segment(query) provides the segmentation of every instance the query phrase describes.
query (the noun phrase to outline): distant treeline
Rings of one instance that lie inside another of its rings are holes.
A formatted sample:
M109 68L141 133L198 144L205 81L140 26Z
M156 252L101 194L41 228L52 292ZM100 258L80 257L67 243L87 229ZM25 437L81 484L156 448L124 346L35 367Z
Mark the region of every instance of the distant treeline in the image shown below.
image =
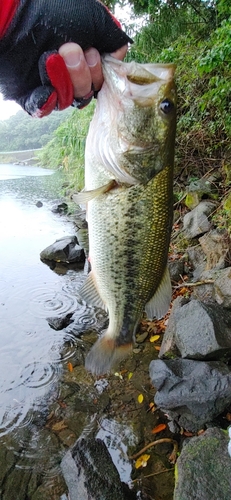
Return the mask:
M70 108L61 112L54 112L50 115L42 119L33 118L22 110L18 111L17 113L6 120L0 120L0 151L9 151L33 149L40 148L45 145L51 140L53 131L56 130L59 125L71 115L73 109Z

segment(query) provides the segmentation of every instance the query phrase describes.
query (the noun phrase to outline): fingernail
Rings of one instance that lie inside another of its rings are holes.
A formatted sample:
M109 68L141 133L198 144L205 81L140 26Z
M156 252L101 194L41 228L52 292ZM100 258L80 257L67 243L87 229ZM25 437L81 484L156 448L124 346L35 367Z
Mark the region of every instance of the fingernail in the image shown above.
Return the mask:
M64 59L67 67L73 68L77 67L80 63L82 56L82 54L77 52L70 52L72 51L65 53Z
M99 55L97 50L93 48L90 49L84 53L86 61L87 61L88 66L93 67L98 63L99 59Z

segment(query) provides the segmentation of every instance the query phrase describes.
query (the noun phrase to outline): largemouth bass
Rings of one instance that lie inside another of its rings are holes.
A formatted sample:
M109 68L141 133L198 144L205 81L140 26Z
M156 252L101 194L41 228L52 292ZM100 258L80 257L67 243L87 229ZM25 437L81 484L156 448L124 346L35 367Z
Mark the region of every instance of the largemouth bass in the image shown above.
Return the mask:
M99 375L107 372L132 349L137 326L145 309L149 319L162 317L168 310L171 299L171 286L167 263L168 251L172 224L173 202L173 170L176 121L176 93L174 81L175 65L126 63L116 60L106 55L103 61L104 84L98 96L95 114L91 123L86 143L85 160L85 191L76 196L76 202L87 202L87 215L89 227L89 239L91 271L80 292L85 301L108 310L109 320L109 327L94 345L86 358L86 368L93 373Z

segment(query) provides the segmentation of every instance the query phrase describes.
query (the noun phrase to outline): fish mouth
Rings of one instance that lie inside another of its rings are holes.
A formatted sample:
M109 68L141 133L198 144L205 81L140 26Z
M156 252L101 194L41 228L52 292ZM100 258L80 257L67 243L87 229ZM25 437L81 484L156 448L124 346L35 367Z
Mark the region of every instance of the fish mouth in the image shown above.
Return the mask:
M112 82L112 86L121 92L123 95L135 100L140 99L144 102L145 100L158 94L158 90L163 83L173 82L176 65L172 63L165 64L159 63L151 63L141 64L134 61L128 63L118 60L107 54L102 59L103 70L106 77L109 76L108 80Z

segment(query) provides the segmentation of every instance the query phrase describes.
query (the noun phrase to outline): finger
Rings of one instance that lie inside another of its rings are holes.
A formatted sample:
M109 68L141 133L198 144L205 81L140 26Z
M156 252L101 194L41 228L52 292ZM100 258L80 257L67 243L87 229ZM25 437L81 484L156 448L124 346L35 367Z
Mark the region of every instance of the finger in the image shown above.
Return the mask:
M114 57L119 60L123 60L126 54L128 49L128 45L125 45L116 51L110 54Z
M91 75L93 86L96 91L100 90L101 87L103 83L104 78L103 77L101 62L101 58L99 52L94 48L90 48L90 49L84 52L85 58L89 68Z
M83 97L87 95L91 91L92 81L91 73L85 58L82 50L80 46L72 42L68 42L60 47L59 53L64 60L71 78L74 90L74 96L78 98L79 97Z

